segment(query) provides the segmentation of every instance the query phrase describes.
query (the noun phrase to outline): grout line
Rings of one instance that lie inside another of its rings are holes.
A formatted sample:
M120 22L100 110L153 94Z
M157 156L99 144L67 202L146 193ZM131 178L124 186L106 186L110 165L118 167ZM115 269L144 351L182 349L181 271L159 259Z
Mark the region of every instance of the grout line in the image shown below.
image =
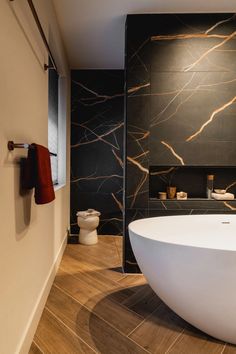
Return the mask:
M140 301L140 292L142 295L143 290L146 290L141 288L142 289L140 289L136 291L126 299L125 298L122 302L123 305L127 306L126 303L130 301L131 298L132 302L132 305L137 305ZM142 286L151 288L149 284L148 283L143 285ZM154 291L153 292L157 297L160 301L161 301L161 300ZM141 295L141 301L145 299L146 295L143 298ZM132 300L133 296L135 298L137 298L136 301L134 301ZM151 299L153 296L154 295L151 295ZM143 315L142 317L144 317Z
M95 271L91 269L91 270L82 271L78 270L76 270L76 273L79 273L87 276L91 279L93 280L93 277L89 274L90 272L97 273L96 269ZM121 285L117 282L113 280L108 278L102 274L98 274L103 278L105 279L103 280L108 280L108 281L113 283L114 287L118 285L120 286ZM64 268L62 264L62 267L60 264L60 267L63 271L64 272L68 274L69 274L74 277L78 280L81 280L77 278L76 274L72 273Z
M127 311L141 318L143 321L144 317L133 310L126 306L121 302L116 301L115 299L109 298L108 300L117 305L117 304L123 308ZM120 286L117 288L112 288L106 291L98 290L95 288L93 288L99 292L93 296L97 296L102 295L108 296L113 294L113 292L110 292L116 290L116 291L125 290L126 288L121 286L119 283ZM75 279L88 285L85 281L78 278L75 275L63 270L63 272L75 278ZM54 285L60 289L65 291L65 292L71 296L72 296L68 291L68 293L55 282L52 284ZM130 297L134 295L135 293L131 295L130 296ZM78 299L77 301L79 302ZM84 306L82 303L81 304ZM91 312L91 309L90 310Z
M118 305L120 306L128 312L129 312L135 315L141 319L139 320L143 320L144 318L143 316L126 306L121 303L123 302L119 302L111 298L112 299L107 299L116 305ZM112 289L105 291L107 292L102 292L101 290L97 290L100 291L91 298L105 294L105 297L113 294L113 292L109 292L114 290L118 291L127 289L121 286L118 288L114 288L116 289L110 288ZM59 289L63 291L68 295L72 297L82 305L89 309L90 311L92 310L88 307L87 307L82 303L74 297L68 291L63 288L62 288L55 282L52 284L54 285ZM74 276L74 275L67 272L65 272L75 278L77 280L78 280L82 281ZM135 294L133 294L129 296L133 296ZM89 298L87 301L88 301L91 299ZM84 282L83 280L82 282Z
M57 285L58 284L52 284L67 295L74 299L76 301L82 306L83 306L88 310L91 312L94 310L90 308L81 302L76 298L64 289ZM124 306L120 303L110 300L111 301L116 304L122 305L121 306L121 307L140 318L140 320L144 321L142 320L144 319L143 317L132 310ZM95 312L93 313L95 314L101 319L119 331L117 328L108 322ZM121 332L119 332L123 334L125 333ZM96 296L100 294L95 295Z
M67 325L54 313L46 306L45 305L45 309L55 318L61 323L75 336L79 339L91 349L92 349L94 353L98 354L98 352L93 348L75 332Z
M81 271L77 271L81 273L86 273L91 271L95 273L100 273L98 272L104 270L109 269L110 266L105 264L104 264L102 268L96 268L96 270L94 270L95 265L90 264L87 266L88 268L85 272ZM78 260L75 256L68 254L66 254L66 256L71 258L75 261L79 263L83 263L85 261L81 260ZM121 280L125 278L123 276L118 282L118 280L114 280L109 278L106 276L102 274L101 275L105 278L110 280L108 281L111 281L117 284L119 284L119 281ZM114 266L118 266L122 268L122 265L119 261L119 263ZM122 275L124 274L123 272Z
M133 274L128 274L119 280L117 281L120 283L122 283L122 281L130 276L144 277L144 279L145 283L133 283L125 286L128 287L133 287L140 286L148 284L146 279L143 274L139 274L135 273Z
M145 321L149 319L150 316L151 318L151 316L159 307L162 303L162 301L147 317L143 319L143 321L138 324L127 336L127 337L131 337L129 336L133 334L132 333L142 325Z
M183 334L186 328L187 327L184 327L177 337L175 339L173 342L165 352L165 354L167 354L175 344L177 341Z
M42 354L46 354L45 353L36 342L33 338L33 340L32 344L33 342L35 346L39 349Z
M88 286L89 285L86 281L79 279L79 277L75 274L68 271L63 268L63 266L61 266L60 269L65 273L71 276L77 280L81 282L85 282ZM94 281L94 278L89 274L86 273L88 272L83 272L77 271L77 273L79 273L85 276ZM106 290L104 289L105 292L110 290L114 289L116 284L114 284L112 288L111 286L110 288ZM102 290L100 290L96 288L96 290L100 291ZM97 281L102 285L99 280ZM93 288L95 288L94 286Z
M128 276L129 275L124 275L124 277L117 281L118 283L122 280L127 278ZM125 274L125 273L124 272L124 274Z
M77 299L72 295L68 293L67 292L67 291L61 288L57 285L54 284L55 288L56 287L62 292L71 298L78 303L87 310L89 311L89 313L93 314L99 318L100 320L104 322L110 327L119 333L119 334L128 339L132 342L136 344L137 346L141 348L145 351L150 354L150 352L146 349L136 342L131 338L128 338L128 335L126 335L122 332L116 327L112 324L110 323L95 312L93 312L90 308L85 305L87 304L83 304Z
M228 343L224 343L223 349L222 350L220 354L223 354L224 350L225 351L227 344Z

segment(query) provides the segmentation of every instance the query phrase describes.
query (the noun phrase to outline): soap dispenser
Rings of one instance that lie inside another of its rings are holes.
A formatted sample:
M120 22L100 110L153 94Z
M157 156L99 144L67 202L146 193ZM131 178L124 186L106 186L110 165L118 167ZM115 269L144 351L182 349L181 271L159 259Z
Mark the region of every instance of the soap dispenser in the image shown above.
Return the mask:
M213 192L214 176L215 175L207 175L207 182L206 195L208 199L212 199L211 194Z

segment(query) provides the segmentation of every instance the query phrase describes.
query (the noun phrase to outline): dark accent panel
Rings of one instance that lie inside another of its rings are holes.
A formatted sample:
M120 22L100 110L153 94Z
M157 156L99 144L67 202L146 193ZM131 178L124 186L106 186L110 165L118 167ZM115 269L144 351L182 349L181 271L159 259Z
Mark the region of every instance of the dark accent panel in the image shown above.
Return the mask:
M126 179L125 202L126 217L125 228L125 270L129 272L137 270L129 239L127 228L129 221L149 216L221 213L236 213L236 201L222 202L205 199L206 175L211 171L215 176L215 187L224 188L236 181L235 169L236 165L236 126L234 118L236 114L236 62L234 58L236 50L236 14L155 14L151 15L127 15L126 32L126 149ZM173 183L181 190L187 191L192 199L185 201L148 199L157 196L158 191L165 190L171 176ZM175 175L153 176L150 173L163 169L175 168ZM235 184L227 191L235 193Z
M76 217L76 211L91 208L98 209L101 213L100 224L98 232L102 234L121 235L123 231L123 202L122 198L123 194L123 157L124 109L124 70L73 70L71 74L72 86L71 140L71 233L78 233L78 229Z

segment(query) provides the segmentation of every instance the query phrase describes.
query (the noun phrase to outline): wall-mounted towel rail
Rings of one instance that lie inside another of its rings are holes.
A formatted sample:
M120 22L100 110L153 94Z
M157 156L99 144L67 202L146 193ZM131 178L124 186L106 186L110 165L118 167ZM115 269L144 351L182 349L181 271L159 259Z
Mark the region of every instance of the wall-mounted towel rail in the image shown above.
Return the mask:
M32 145L31 144L23 143L15 143L12 141L8 141L8 145L7 143L8 149L9 151L13 151L16 148L22 148L27 149L32 148ZM50 155L53 156L57 156L57 154L50 152Z
M56 63L53 56L47 39L40 21L38 15L38 14L34 5L33 0L27 0L29 6L33 16L39 32L43 41L45 47L51 60L52 66L56 71L58 74L58 71ZM44 64L44 70L51 69L51 67L50 65ZM15 0L10 0L8 1L12 2Z

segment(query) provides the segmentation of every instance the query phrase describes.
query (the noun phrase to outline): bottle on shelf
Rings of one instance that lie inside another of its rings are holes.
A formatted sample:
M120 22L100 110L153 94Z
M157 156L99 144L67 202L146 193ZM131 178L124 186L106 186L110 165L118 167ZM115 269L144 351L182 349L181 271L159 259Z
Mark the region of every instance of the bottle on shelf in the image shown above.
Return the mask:
M211 193L213 192L214 179L214 175L207 175L207 181L206 196L208 199L212 199Z

